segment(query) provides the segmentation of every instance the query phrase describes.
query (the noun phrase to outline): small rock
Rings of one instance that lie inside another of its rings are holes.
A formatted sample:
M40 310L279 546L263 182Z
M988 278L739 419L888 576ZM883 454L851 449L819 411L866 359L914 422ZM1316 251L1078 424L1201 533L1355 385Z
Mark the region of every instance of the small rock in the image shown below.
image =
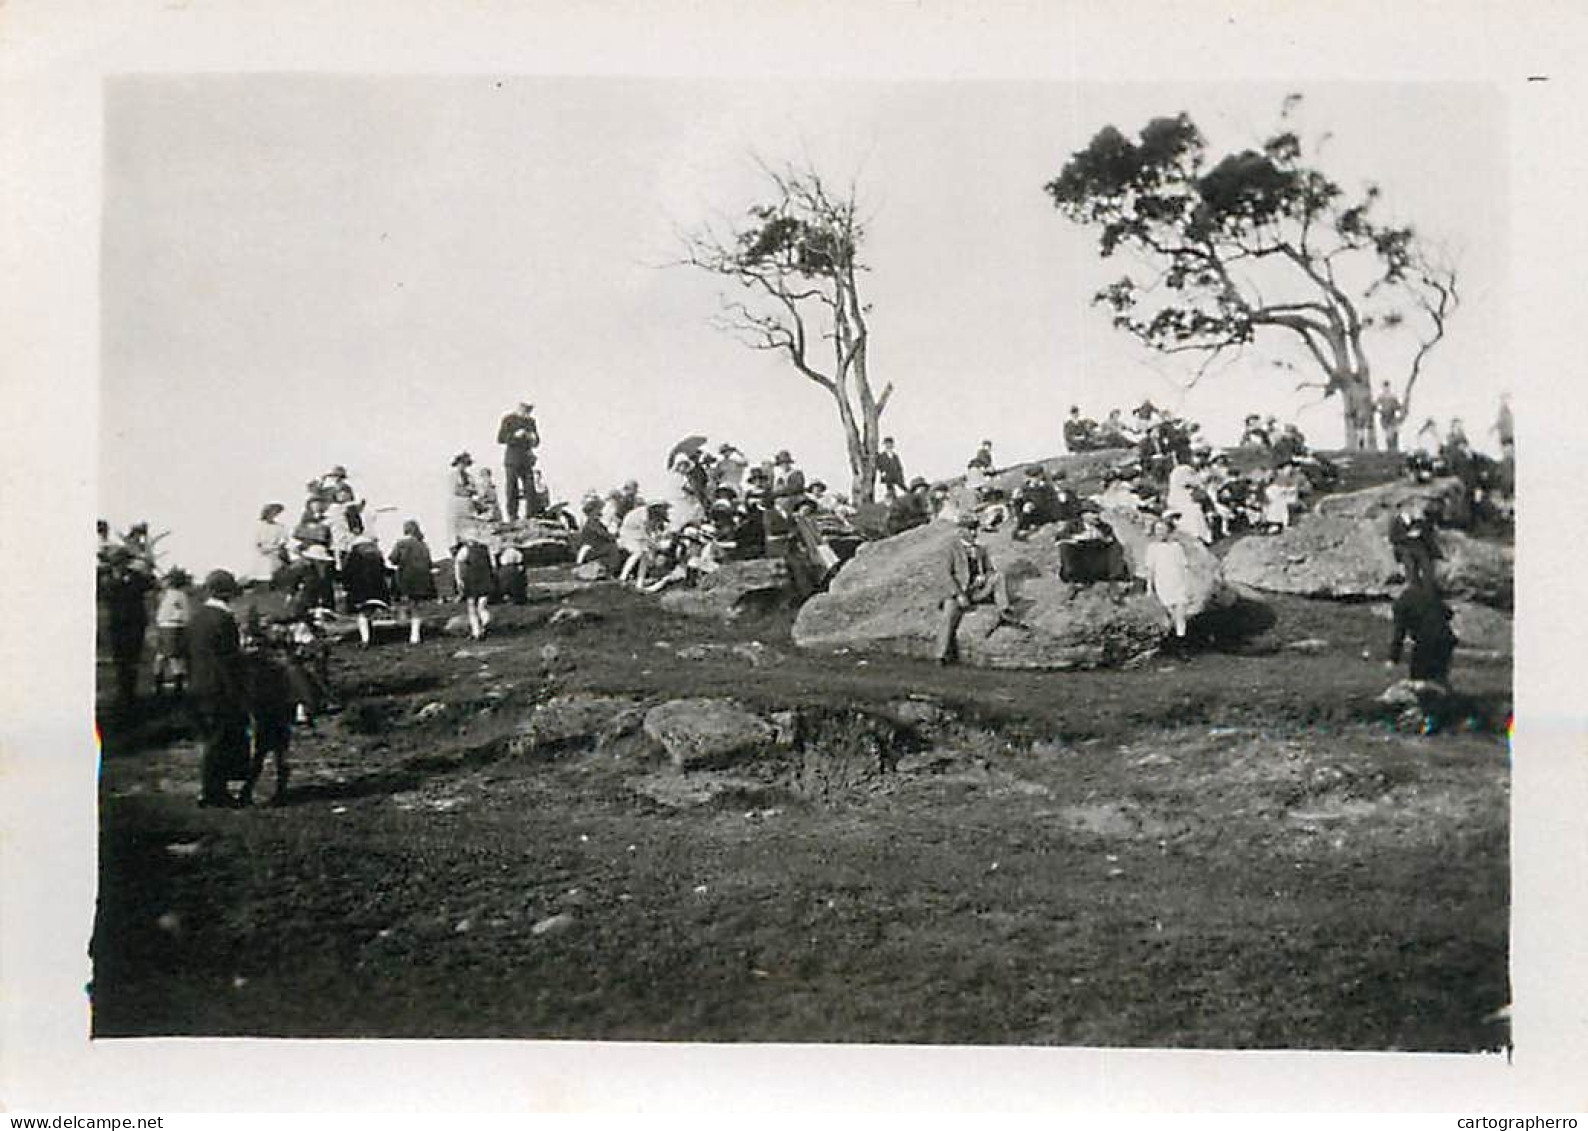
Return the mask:
M1309 655L1324 653L1329 647L1328 641L1319 638L1307 638L1291 642L1283 646L1284 650Z
M180 933L182 926L181 916L172 911L168 911L157 917L156 924L161 930L174 935Z
M567 911L540 920L531 927L531 935L540 936L561 933L571 928L575 923L575 916Z
M708 886L703 884L697 886L693 889L693 893L699 895L707 894Z
M570 572L575 579L588 582L594 582L608 579L610 575L605 565L598 561L588 561L573 567Z
M244 987L248 984L248 978L239 975L233 977L231 984L234 989L240 989Z
M177 857L190 857L196 855L200 850L200 842L175 843L165 846L165 850L169 855Z
M564 606L556 610L548 619L547 624L554 627L561 626L592 623L602 619L599 613L571 606Z
M471 635L471 630L468 618L465 614L456 614L447 619L443 627L443 631L446 635L458 637L467 637Z
M473 925L471 918L465 917L456 924L454 928L454 933L461 934L467 933L471 930Z
M443 716L447 710L446 704L438 701L432 701L419 709L415 716L417 720L423 722Z

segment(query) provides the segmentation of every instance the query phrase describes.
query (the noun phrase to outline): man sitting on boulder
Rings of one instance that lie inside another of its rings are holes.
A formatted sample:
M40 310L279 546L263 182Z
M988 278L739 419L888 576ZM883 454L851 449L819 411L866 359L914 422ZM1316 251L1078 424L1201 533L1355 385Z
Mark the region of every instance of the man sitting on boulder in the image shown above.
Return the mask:
M1425 506L1416 500L1410 500L1402 506L1390 522L1389 539L1395 559L1403 568L1408 586L1432 585L1434 578L1434 561L1441 556L1434 529L1434 523Z
M1015 491L1013 502L1016 524L1013 538L1024 541L1031 529L1056 521L1058 517L1058 499L1054 486L1041 466L1036 464L1025 469L1023 484Z
M1011 606L1007 580L993 565L986 548L977 541L978 521L974 515L965 514L958 521L959 536L950 547L948 566L949 579L954 591L939 604L942 616L936 646L936 660L941 665L949 664L958 654L954 635L965 612L978 604L993 603L998 611L998 620L994 623L1025 627L1010 614Z

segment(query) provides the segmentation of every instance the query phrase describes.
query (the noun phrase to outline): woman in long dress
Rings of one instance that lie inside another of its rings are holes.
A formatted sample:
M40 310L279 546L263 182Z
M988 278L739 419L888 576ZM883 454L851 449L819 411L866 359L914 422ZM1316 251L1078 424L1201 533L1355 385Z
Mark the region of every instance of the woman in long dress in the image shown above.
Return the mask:
M276 518L285 511L283 504L273 502L266 505L261 511L255 537L256 559L255 574L258 581L268 585L287 563L287 548L289 540L289 532Z
M1198 497L1199 492L1205 496L1205 489L1196 470L1188 464L1177 464L1169 474L1165 509L1178 515L1178 528L1206 545L1212 542L1212 533Z
M475 496L476 492L474 482L469 470L473 460L468 452L460 452L452 461L449 482L448 513L450 544L455 547L464 541L473 528Z
M1184 546L1174 540L1172 524L1163 519L1156 519L1150 529L1150 540L1146 549L1145 565L1149 592L1163 605L1171 620L1177 642L1185 638L1192 595L1189 562Z

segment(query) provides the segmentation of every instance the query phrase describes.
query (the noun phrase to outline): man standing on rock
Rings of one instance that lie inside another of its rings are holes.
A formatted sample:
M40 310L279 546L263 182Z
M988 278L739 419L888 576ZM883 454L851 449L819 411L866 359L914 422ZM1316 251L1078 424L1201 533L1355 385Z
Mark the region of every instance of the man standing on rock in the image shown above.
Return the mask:
M1398 451L1399 428L1405 414L1401 403L1392 390L1388 381L1383 381L1379 395L1374 402L1385 439L1385 450L1392 452Z
M977 541L978 521L974 514L966 513L958 519L959 536L950 546L948 570L953 592L942 600L940 607L942 617L936 644L936 660L941 666L950 663L957 657L955 634L964 613L978 604L993 603L998 611L998 622L1023 627L1010 614L1010 599L1007 580L993 565L986 548Z
M890 503L907 488L901 459L895 449L895 441L893 437L885 437L876 461L876 469L887 498Z
M517 410L506 415L499 426L498 443L504 445L504 468L506 499L506 518L510 521L518 518L518 503L521 497L525 502L525 517L531 517L538 511L538 497L534 481L535 451L540 441L537 425L533 416L533 405L526 401L519 404Z

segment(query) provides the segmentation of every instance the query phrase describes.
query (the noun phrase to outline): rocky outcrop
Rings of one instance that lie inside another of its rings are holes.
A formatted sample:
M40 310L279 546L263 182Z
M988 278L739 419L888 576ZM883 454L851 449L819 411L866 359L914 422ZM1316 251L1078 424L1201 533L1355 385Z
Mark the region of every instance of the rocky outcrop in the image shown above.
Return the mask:
M734 620L745 613L767 608L784 599L788 580L787 568L782 560L765 558L725 563L715 572L706 576L695 587L667 589L660 595L659 602L663 610L683 615L721 620Z
M772 746L777 734L765 720L728 700L704 698L672 700L652 708L643 717L644 734L665 751L675 767L681 770L719 768L762 752Z
M960 623L957 639L960 661L987 667L1048 669L1126 664L1152 654L1169 630L1166 615L1155 599L1125 584L1082 586L1072 597L1069 584L1059 579L1059 553L1050 529L1038 530L1028 542L1016 542L1006 531L982 536L994 563L1009 578L1014 615L1023 626L1001 623L991 606L971 609ZM828 592L811 598L801 610L793 628L794 641L802 647L874 650L931 657L940 617L939 604L949 589L946 565L956 532L949 523L936 522L865 547L839 572ZM1217 558L1197 541L1182 537L1191 565L1196 594L1195 612L1232 602L1233 594L1223 583ZM1133 574L1142 575L1146 534L1140 517L1122 510L1105 515L1117 532Z
M1402 479L1355 491L1326 495L1318 500L1315 511L1319 516L1385 523L1407 502L1420 502L1437 506L1443 513L1453 515L1463 506L1465 490L1460 481L1453 477L1444 477L1425 482Z
M1272 536L1248 535L1230 549L1223 559L1223 576L1230 582L1256 590L1338 599L1380 599L1393 596L1404 583L1404 572L1395 560L1387 537L1388 518L1369 520L1314 513L1300 519L1286 531ZM1438 536L1442 557L1436 564L1436 578L1445 593L1502 609L1511 608L1514 553L1510 547L1473 538L1455 530L1441 530Z

